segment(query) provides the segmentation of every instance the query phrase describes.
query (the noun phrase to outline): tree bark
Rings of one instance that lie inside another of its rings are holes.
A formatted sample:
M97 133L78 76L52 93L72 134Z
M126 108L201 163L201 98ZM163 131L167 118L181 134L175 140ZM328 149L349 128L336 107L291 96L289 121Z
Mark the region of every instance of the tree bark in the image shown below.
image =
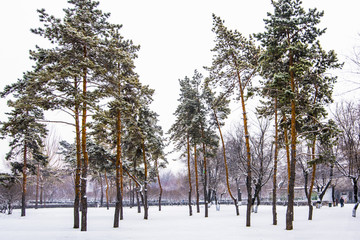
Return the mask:
M84 68L83 79L83 99L84 97L82 109L83 110L82 117L82 123L81 140L81 144L83 156L82 172L81 177L81 204L82 208L81 221L81 231L87 231L87 196L86 194L87 180L88 164L89 160L87 151L87 147L86 145L87 141L86 137L87 137L86 131L87 109L87 70L88 69ZM85 45L84 48L84 58L87 58L87 49Z
M189 190L188 198L189 214L191 217L192 215L192 209L191 200L192 188L191 179L190 162L190 147L189 134L187 134L187 157L188 173Z
M206 147L204 141L203 144L203 151L204 169L204 195L205 213L205 217L208 217L208 206L207 189L207 164L206 151ZM203 126L201 126L201 129L203 141L205 140L205 136Z
M223 155L225 170L226 175L226 179L227 189L230 196L234 202L234 205L236 210L236 214L238 217L239 213L239 209L237 200L233 195L230 188L229 177L228 167L227 163L225 145L224 140L222 134L221 128L219 123L215 109L213 109L214 116L217 124L221 141L223 150Z
M40 163L38 163L37 166L37 170L36 185L36 194L35 209L39 208L38 207L38 203L39 193L40 175Z
M119 226L119 218L122 218L122 188L121 186L122 182L122 172L121 145L121 114L119 108L117 111L116 128L117 130L116 135L116 163L115 161L116 169L116 197L117 195L116 202L114 218L114 228L120 227Z
M100 201L100 207L103 207L104 191L103 190L103 181L102 177L101 172L99 172L100 186L101 191L100 194L101 192Z
M158 208L159 206L159 211L161 211L161 202L163 189L162 188L160 177L158 166L158 159L156 159L155 164L155 166L157 170L157 178L160 192L159 190L159 201Z
M23 169L22 176L23 174L22 191L22 196L21 215L22 217L26 215L26 195L27 187L26 189L27 179L27 144L26 139L24 143L23 161Z
M108 211L109 209L109 185L107 176L106 169L104 173L106 185L106 192L105 190L106 196L106 206Z
M142 149L144 165L144 219L147 220L148 218L148 199L147 193L148 195L147 183L148 179L147 178L148 173L146 172L148 171L147 166L147 162L146 158L145 149L144 139L142 139Z
M273 182L273 186L272 199L273 197L272 205L273 225L277 225L277 211L276 207L277 203L277 173L278 153L278 128L277 101L277 95L275 98L274 110L275 114L275 137L274 142L275 146L274 161Z
M197 213L200 213L200 203L199 205L200 199L199 199L200 197L199 191L198 176L198 169L197 154L196 143L194 143L194 160L195 176L196 192L196 201L197 209Z
M294 210L294 197L295 177L296 155L296 141L297 137L296 128L296 111L295 96L291 99L291 149L290 170L290 174L288 194L288 203L286 215L286 230L292 230L293 228ZM291 50L289 54L290 83L293 95L294 94L295 95L295 80L294 73L292 69L293 65L293 56L291 52Z
M76 165L75 182L75 189L74 210L74 224L73 228L77 229L80 225L80 217L79 213L80 205L80 198L81 176L81 170L82 166L81 159L81 145L80 130L79 109L79 104L77 100L77 97L75 95L75 107L74 112L75 116L75 120L76 142ZM77 79L75 79L74 84L75 89L78 89L78 83Z

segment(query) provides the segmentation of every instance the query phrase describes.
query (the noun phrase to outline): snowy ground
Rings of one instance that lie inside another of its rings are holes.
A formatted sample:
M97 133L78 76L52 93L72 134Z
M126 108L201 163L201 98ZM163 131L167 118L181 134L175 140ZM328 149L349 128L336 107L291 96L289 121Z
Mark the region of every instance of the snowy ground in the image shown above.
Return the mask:
M307 220L308 207L295 207L295 214L294 231L285 231L285 214L286 208L278 205L278 225L273 227L272 222L271 206L260 206L258 214L252 214L252 227L245 227L245 206L240 207L240 216L235 216L235 210L233 206L223 206L217 212L214 205L209 210L209 217L205 219L202 207L200 214L195 213L192 217L188 216L188 208L184 206L167 206L160 212L154 207L150 207L149 220L143 220L143 215L137 213L135 208L131 209L125 207L124 220L120 222L120 228L116 229L112 227L114 209L107 210L103 208L89 208L88 213L88 232L82 232L72 228L73 221L71 208L58 209L27 209L27 217L20 217L20 211L15 209L12 215L0 214L0 240L24 239L29 240L35 239L39 240L46 239L57 240L72 239L84 239L95 240L104 239L141 240L145 239L152 240L231 240L235 239L252 240L284 240L309 240L313 239L320 240L356 240L360 239L360 217L356 218L351 217L352 205L347 205L343 208L338 207L314 209L314 216L312 221Z

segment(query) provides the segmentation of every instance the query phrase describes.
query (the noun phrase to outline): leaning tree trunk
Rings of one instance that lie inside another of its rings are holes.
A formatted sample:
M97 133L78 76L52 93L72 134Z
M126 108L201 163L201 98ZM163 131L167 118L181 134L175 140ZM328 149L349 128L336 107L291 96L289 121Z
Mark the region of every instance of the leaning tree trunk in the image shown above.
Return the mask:
M83 155L83 159L81 179L81 206L82 211L81 220L81 231L87 231L87 197L86 193L87 181L88 166L89 160L87 150L87 137L86 130L87 108L87 70L88 69L84 68L83 83L83 98L84 98L82 106L82 119L81 142L81 146ZM84 58L87 58L87 49L85 45L84 48Z
M311 178L310 185L307 198L308 200L309 213L308 214L308 220L312 220L313 212L313 207L311 199L313 188L315 180L316 170L316 164L314 163L312 167L312 176Z
M247 167L246 184L248 196L247 206L246 215L246 226L249 227L251 226L251 213L252 201L251 196L252 198L251 180L252 176L251 175L251 161L250 142L247 121L247 116L244 97L244 92L243 85L242 87L240 76L238 71L238 76L240 88L240 93L243 115L244 132L245 136L245 140L247 156L247 163L246 165Z
M219 123L215 109L213 109L213 111L218 128L223 150L223 155L225 170L226 176L226 180L227 188L228 192L234 203L234 205L236 210L236 214L238 217L239 213L239 209L237 200L233 195L230 188L229 177L228 167L227 163L225 145L224 140L222 134L221 128Z
M155 167L157 171L157 178L160 192L159 190L159 204L158 202L159 211L161 211L161 207L162 193L163 191L160 179L160 176L158 166L158 159L156 159L155 163Z
M199 200L200 196L199 191L198 174L198 169L197 154L196 143L194 143L194 160L195 176L196 192L196 199L197 213L200 213L200 198Z
M187 133L187 157L188 173L189 190L188 198L189 214L191 217L192 215L192 210L191 199L192 189L191 178L190 161L190 145L189 136Z
M27 187L26 189L27 179L27 145L26 140L24 144L23 161L23 168L22 173L23 177L22 190L22 199L21 212L21 216L25 216L26 214L26 193Z
M272 205L273 225L277 225L277 211L276 207L277 201L277 173L278 153L278 124L277 105L277 95L275 98L274 110L275 114L275 137L274 142L275 146L274 161L273 182L273 189L272 196L273 198Z

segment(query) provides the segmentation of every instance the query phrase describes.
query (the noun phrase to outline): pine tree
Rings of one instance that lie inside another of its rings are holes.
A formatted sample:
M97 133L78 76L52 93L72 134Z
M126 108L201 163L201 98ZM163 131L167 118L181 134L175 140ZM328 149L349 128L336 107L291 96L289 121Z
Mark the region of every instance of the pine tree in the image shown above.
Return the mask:
M280 0L276 2L273 0L274 13L268 13L268 19L264 19L266 26L266 32L257 35L265 49L263 56L265 66L271 68L274 89L277 93L278 106L288 106L289 111L283 113L284 123L290 114L291 146L289 168L288 205L286 217L286 230L293 230L293 211L295 179L296 151L296 146L300 124L299 117L307 111L309 106L309 99L314 96L313 90L317 89L317 81L314 79L322 80L327 87L321 90L324 95L331 94L331 88L333 79L323 79L321 75L316 75L316 78L309 76L313 69L323 71L336 66L336 61L333 52L328 52L329 60L333 62L320 67L312 60L320 57L316 54L319 45L316 39L326 31L316 27L324 13L310 8L307 13L301 6L302 2L299 0ZM287 144L287 137L285 136L285 144ZM286 126L283 133L287 133Z
M11 112L6 114L9 116L7 122L1 122L1 133L2 137L11 137L10 150L6 157L7 160L15 160L22 155L22 163L14 162L12 165L13 171L22 173L22 189L21 212L21 216L26 216L26 210L27 177L29 169L35 169L35 163L44 164L46 157L42 154L41 150L43 146L43 140L46 136L47 132L45 124L38 122L44 119L44 115L41 107L42 100L37 93L38 88L36 84L33 84L33 75L31 71L24 74L23 79L20 79L14 84L6 86L4 90L1 94L1 98L12 94L15 100L8 100L8 106L14 109Z
M38 76L39 82L46 84L47 88L43 93L54 104L53 108L65 110L69 109L75 119L77 155L78 162L75 182L74 224L74 228L79 228L79 196L81 196L82 213L81 222L81 231L87 231L87 219L86 178L88 170L88 156L86 148L87 134L87 116L94 103L102 96L101 92L97 91L90 92L88 88L89 84L102 82L106 76L106 71L102 64L103 54L106 48L106 43L105 38L109 35L109 31L121 27L107 22L110 14L103 12L97 8L100 3L88 0L68 0L72 7L64 9L65 15L63 20L54 17L47 14L44 9L38 11L39 13L40 21L44 23L44 27L31 30L36 34L42 36L47 39L52 43L56 45L53 49L44 49L39 47L31 53L33 59L36 61L39 72ZM82 117L80 124L80 116Z
M251 177L251 162L250 137L248 129L247 114L245 103L247 90L251 84L252 79L256 76L258 69L258 59L260 55L260 49L256 47L252 38L247 39L240 33L236 30L234 31L227 29L220 17L213 15L213 31L216 35L216 45L212 51L215 52L212 65L209 69L210 71L210 80L214 85L219 84L225 89L238 89L238 97L240 100L243 113L244 129L247 159L247 178L246 183L248 195L246 222L246 227L251 225Z
M206 99L208 106L210 112L212 112L212 116L211 118L213 122L212 124L217 126L219 133L222 145L223 157L225 169L227 190L234 203L236 211L236 215L239 215L238 199L235 198L232 193L230 188L229 177L229 173L226 155L226 148L225 143L221 129L224 124L224 121L230 113L229 105L228 94L233 90L231 89L224 93L220 93L217 97L215 94L210 88L205 81L204 88L204 96Z

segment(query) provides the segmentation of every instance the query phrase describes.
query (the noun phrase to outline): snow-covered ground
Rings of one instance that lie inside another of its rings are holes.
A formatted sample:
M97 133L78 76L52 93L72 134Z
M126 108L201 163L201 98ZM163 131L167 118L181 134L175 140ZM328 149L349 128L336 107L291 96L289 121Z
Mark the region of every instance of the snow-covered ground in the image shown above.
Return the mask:
M251 227L245 227L245 206L240 207L240 216L235 216L235 210L233 206L221 206L221 211L217 211L213 205L209 210L209 218L204 218L203 207L200 214L195 213L192 217L188 216L188 208L184 206L165 206L160 213L156 207L150 207L149 220L143 220L143 214L138 214L135 208L125 208L124 217L118 229L112 228L114 209L107 210L103 208L89 208L88 213L88 232L82 232L72 228L73 221L72 214L74 210L70 208L42 209L27 209L27 217L20 217L20 211L15 209L12 215L0 214L0 240L20 239L33 240L49 239L53 240L76 239L89 240L110 239L135 240L219 240L259 240L264 239L273 240L309 240L313 239L320 240L360 240L360 217L356 218L351 217L352 205L348 204L343 208L338 207L314 209L314 216L312 221L307 220L308 207L295 207L295 214L294 231L285 231L285 215L286 207L278 206L278 225L273 227L272 222L271 206L260 206L258 214L252 214Z

